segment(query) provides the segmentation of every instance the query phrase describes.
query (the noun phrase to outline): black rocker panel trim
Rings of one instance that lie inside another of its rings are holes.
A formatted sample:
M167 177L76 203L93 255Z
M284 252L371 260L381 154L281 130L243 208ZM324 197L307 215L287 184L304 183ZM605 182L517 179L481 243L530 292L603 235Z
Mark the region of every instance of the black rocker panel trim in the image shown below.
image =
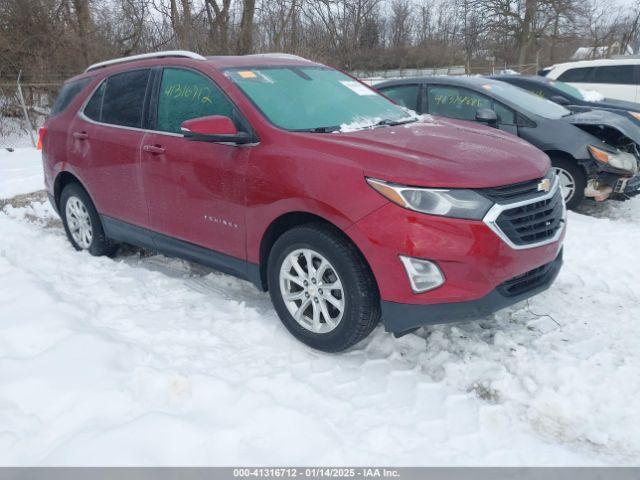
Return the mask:
M259 265L169 236L104 215L100 215L106 236L114 240L131 244L159 252L168 256L179 258L206 266L251 282L261 290L264 290L261 279Z

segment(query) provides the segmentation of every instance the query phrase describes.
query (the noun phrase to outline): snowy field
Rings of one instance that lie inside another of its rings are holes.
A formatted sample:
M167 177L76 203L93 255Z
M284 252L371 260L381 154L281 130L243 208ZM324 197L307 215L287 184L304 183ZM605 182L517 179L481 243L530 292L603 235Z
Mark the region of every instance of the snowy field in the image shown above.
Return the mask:
M367 341L341 356L313 352L290 336L274 314L267 295L244 282L194 265L128 248L111 260L73 251L44 195L39 154L30 148L12 152L0 151L0 307L0 465L327 465L577 465L640 464L640 200L591 206L581 214L570 213L564 267L552 290L492 317L469 323L434 327L397 339L379 328Z

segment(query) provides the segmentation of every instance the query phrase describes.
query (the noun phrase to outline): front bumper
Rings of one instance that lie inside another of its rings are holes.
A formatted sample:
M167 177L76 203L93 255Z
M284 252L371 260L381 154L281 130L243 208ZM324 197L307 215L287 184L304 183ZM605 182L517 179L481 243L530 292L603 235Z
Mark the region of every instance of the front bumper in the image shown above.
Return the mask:
M630 177L622 177L618 178L616 182L613 186L613 191L614 195L618 195L627 198L636 195L640 193L640 173Z
M609 198L616 200L625 200L633 196L640 194L640 173L630 176L626 176L599 163L591 159L590 163L583 163L588 172L589 178L595 180L599 185L612 188Z
M391 302L382 300L381 305L382 316L386 331L401 334L422 326L462 321L466 319L486 317L497 311L527 299L549 288L556 278L563 263L561 251L554 261L505 282L480 299L454 303L447 303L427 305L415 305Z
M382 320L388 331L401 333L418 326L483 316L529 297L551 285L562 264L561 248L565 233L566 210L556 182L550 193L521 201L501 202L512 207L505 210L505 216L498 212L489 211L483 221L467 220L416 213L390 203L373 212L350 227L346 232L363 253L376 279L382 304ZM399 255L431 261L436 264L445 280L441 286L422 293L414 293ZM506 291L507 286L531 274L537 277L535 284L527 283L527 288ZM546 270L543 276L538 275L541 269ZM522 226L527 235L519 233Z

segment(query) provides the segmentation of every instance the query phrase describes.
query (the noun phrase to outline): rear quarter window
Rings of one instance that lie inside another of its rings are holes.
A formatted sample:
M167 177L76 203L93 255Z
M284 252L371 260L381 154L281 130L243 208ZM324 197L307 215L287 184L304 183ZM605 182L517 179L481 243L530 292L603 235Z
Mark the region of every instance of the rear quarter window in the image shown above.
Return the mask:
M593 76L592 83L628 85L633 85L636 83L635 78L635 65L618 65L616 66L606 66L596 67Z
M52 107L50 116L54 116L64 111L78 95L90 82L92 78L84 78L78 80L65 83L62 87Z

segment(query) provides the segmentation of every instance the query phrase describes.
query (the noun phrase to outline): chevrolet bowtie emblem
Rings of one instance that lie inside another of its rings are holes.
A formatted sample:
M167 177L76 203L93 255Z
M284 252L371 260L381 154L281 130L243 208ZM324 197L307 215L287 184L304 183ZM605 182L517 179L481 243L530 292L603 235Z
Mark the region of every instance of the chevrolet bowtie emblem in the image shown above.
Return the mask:
M549 192L551 188L551 183L550 179L544 179L537 184L537 190L540 191Z

